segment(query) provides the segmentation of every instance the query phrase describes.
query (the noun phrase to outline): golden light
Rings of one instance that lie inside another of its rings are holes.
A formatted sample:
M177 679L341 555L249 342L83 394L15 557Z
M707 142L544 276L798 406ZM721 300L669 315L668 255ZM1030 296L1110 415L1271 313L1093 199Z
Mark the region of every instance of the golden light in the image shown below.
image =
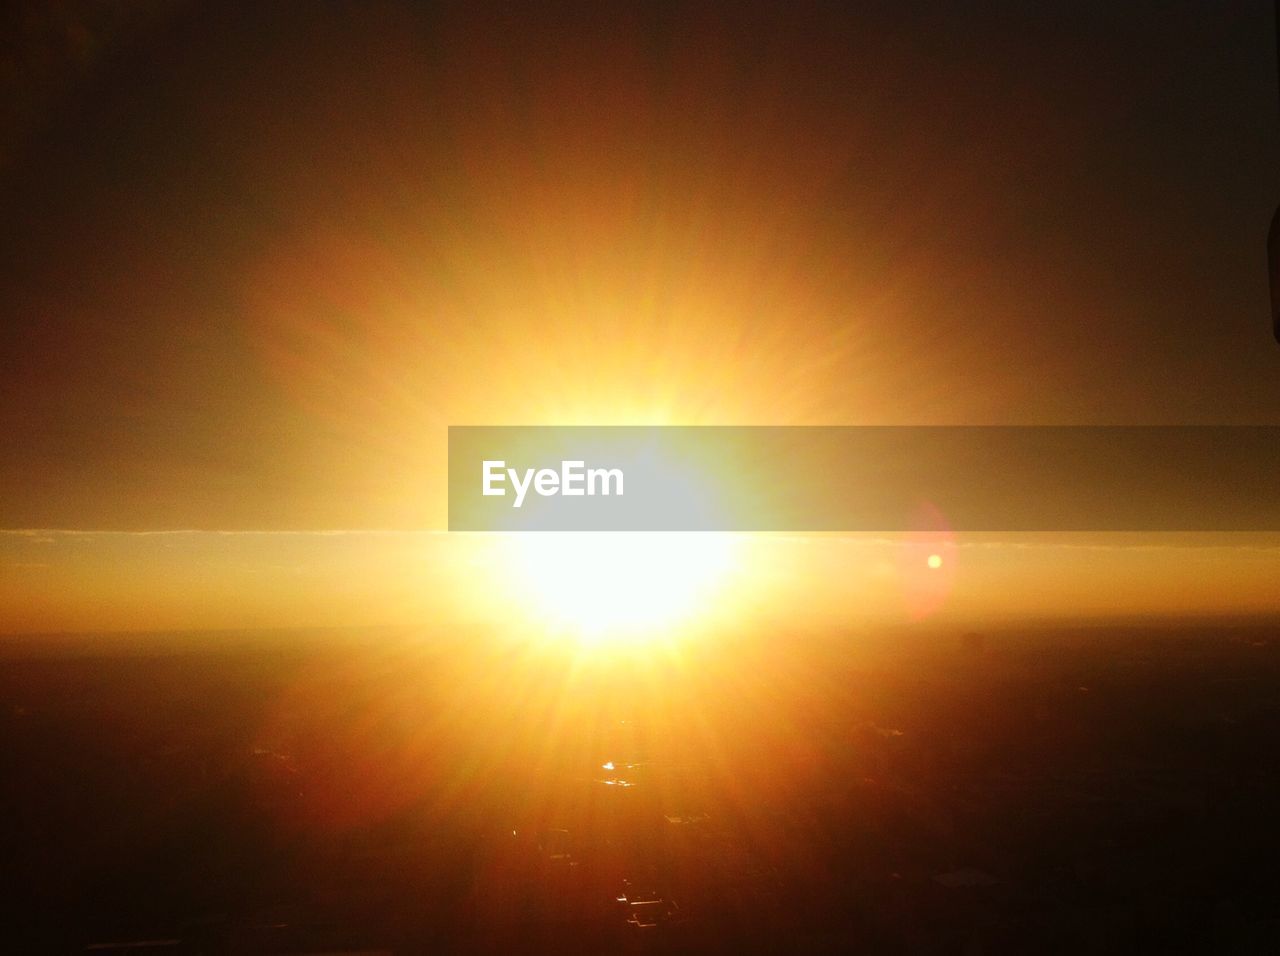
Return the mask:
M737 565L737 539L731 535L708 533L600 533L535 533L510 536L505 572L516 597L534 623L549 634L572 637L585 646L663 641L689 631L715 609Z
M931 569L936 570L942 567L943 561L941 555L937 554L930 554L927 559L927 566Z

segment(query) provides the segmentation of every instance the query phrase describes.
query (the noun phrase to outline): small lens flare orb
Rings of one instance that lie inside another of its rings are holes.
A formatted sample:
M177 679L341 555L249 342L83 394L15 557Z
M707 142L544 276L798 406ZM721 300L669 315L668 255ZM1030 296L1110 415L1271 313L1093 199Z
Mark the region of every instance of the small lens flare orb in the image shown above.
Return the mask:
M931 569L936 570L942 567L943 561L941 555L937 554L930 554L927 559L927 566Z

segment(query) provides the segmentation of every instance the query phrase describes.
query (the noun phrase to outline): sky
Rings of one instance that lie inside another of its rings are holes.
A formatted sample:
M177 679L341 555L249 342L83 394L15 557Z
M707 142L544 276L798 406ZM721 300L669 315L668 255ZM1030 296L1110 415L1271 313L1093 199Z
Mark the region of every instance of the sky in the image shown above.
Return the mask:
M1264 241L1276 199L1280 112L1271 4L1238 3L785 4L490 5L405 3L225 5L176 2L17 4L9 11L0 92L0 522L0 631L277 624L441 613L428 595L469 565L443 540L446 429L449 424L1280 424L1280 350L1271 339ZM1157 581L1132 544L1111 608L1150 612L1210 558L1202 610L1275 609L1253 590L1270 542L1178 541ZM334 603L335 562L377 580L321 613L315 595ZM1071 605L1069 573L1035 565L1047 606ZM850 560L833 552L816 578L845 581ZM321 567L317 583L281 584L282 568ZM1008 566L1030 576L1023 543L1005 550ZM270 585L240 580L242 563Z

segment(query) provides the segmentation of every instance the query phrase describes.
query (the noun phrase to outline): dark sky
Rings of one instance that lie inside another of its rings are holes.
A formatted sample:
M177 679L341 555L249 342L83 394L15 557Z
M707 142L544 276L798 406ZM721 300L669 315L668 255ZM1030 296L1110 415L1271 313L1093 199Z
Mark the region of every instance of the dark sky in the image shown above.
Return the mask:
M536 5L282 4L53 4L19 4L6 15L0 156L0 527L123 528L421 527L440 522L445 424L546 421L532 392L556 389L575 413L603 423L661 403L676 420L734 423L1280 423L1280 350L1270 336L1264 239L1279 192L1275 37L1270 3L1244 3L779 4L762 12L741 4Z

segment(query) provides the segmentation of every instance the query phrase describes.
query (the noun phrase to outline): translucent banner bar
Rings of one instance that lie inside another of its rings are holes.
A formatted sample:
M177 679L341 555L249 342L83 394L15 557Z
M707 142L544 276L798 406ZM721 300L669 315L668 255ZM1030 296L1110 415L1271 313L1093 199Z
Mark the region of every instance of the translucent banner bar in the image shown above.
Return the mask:
M455 531L903 531L943 528L959 531L1280 531L1280 426L1082 427L488 427L449 428L449 528Z

